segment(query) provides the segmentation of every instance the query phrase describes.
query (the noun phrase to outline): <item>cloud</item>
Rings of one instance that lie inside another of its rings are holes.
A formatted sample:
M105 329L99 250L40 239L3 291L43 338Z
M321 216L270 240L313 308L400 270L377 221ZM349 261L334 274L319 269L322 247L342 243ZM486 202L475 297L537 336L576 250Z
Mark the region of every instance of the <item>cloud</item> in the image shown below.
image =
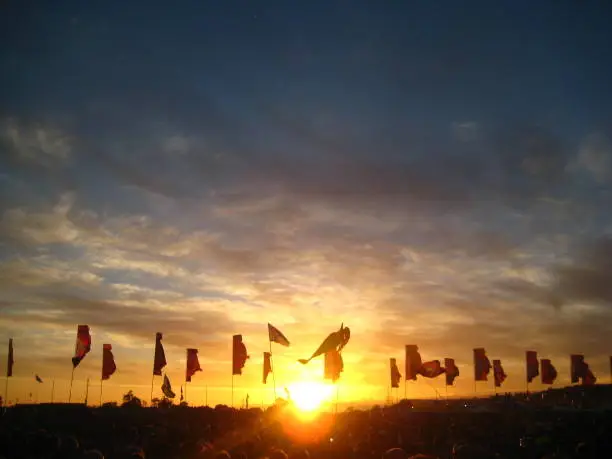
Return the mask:
M576 170L582 170L588 173L597 183L601 184L606 182L610 179L612 171L612 146L607 138L599 133L589 135L585 138L580 146L575 162L569 168Z
M73 224L68 220L67 215L74 203L76 196L72 193L66 193L61 196L59 201L51 212L29 212L21 208L6 210L0 222L0 234L2 238L25 244L47 244L72 242L77 238L78 232Z
M27 124L19 122L11 117L0 121L0 139L6 146L10 154L14 155L18 159L27 162L47 166L66 162L72 154L73 146L73 139L59 129L52 127L39 124Z

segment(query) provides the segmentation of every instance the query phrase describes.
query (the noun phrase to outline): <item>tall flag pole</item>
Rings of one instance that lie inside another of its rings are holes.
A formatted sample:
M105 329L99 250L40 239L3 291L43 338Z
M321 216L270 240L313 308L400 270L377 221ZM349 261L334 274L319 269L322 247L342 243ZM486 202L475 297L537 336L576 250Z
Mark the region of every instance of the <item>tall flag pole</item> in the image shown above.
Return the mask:
M590 369L588 363L584 360L584 355L580 354L575 354L570 356L571 360L571 384L579 382L583 385L592 385L596 383L596 378Z
M498 360L493 360L494 380L495 393L497 394L497 388L500 387L507 377L500 360L496 359Z
M156 332L156 339L154 357L154 362L153 367L151 388L150 401L152 403L153 396L154 378L156 375L161 377L163 367L165 367L167 363L163 346L161 342L163 336L161 332Z
M488 375L491 369L491 364L487 356L484 348L473 348L474 366L474 391L476 394L476 381L488 381Z
M109 379L111 375L115 373L116 369L116 365L114 360L114 356L112 352L112 344L103 344L102 365L101 375L100 392L100 407L102 404L102 399L103 381Z
M5 387L5 392L4 403L7 407L8 403L8 387L9 377L13 376L14 355L13 346L13 339L10 337L8 345L7 368Z
M407 399L407 381L410 380L416 381L418 372L422 365L422 360L417 345L405 345L405 364L404 393L404 398Z
M51 398L51 402L53 405L54 399L54 393L55 383L55 379L52 380Z
M268 322L269 345L269 349L270 359L269 363L270 367L270 371L273 377L274 401L275 404L277 397L276 388L275 373L273 364L272 349L272 342L275 342L283 346L288 347L290 346L290 342L282 332L278 329L269 323ZM264 376L264 385L266 379Z
M234 375L242 375L242 370L249 356L247 353L247 349L242 340L242 335L233 335L232 348L232 391L231 395L232 407L234 406Z
M391 390L395 388L396 397L397 399L397 394L402 376L398 368L396 358L390 358L390 382Z
M446 372L445 377L446 381L445 382L446 397L448 400L448 387L453 385L455 378L460 375L458 367L457 367L453 358L445 358L445 368Z
M84 403L86 407L88 402L88 398L89 384L90 378L88 377L86 381L86 390L84 402Z
M526 390L529 394L529 385L539 374L539 362L537 356L537 351L526 351Z
M75 347L75 353L72 359L73 368L72 369L70 385L69 396L69 403L71 402L71 398L74 375L75 369L90 351L92 342L90 334L90 330L88 325L78 325L77 330L77 335Z
M557 377L557 373L556 368L552 364L550 359L541 359L540 364L541 362L541 380L542 384L553 385L555 380Z
M186 350L186 367L185 388L185 392L184 397L187 402L187 383L191 381L192 376L198 371L202 371L198 358L198 350L196 349L190 348Z

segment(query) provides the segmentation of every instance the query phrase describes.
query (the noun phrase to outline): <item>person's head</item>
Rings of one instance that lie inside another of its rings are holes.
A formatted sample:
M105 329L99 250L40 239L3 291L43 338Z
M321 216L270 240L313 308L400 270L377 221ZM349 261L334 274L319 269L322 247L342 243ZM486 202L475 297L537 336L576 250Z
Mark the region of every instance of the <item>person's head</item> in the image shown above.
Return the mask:
M98 450L87 450L81 455L82 459L104 459L104 455Z
M408 459L408 455L403 449L399 448L392 448L383 453L382 458L383 459Z
M310 455L307 449L295 448L289 454L289 459L310 459Z
M286 453L283 450L279 449L274 449L269 455L269 459L288 459L288 457Z

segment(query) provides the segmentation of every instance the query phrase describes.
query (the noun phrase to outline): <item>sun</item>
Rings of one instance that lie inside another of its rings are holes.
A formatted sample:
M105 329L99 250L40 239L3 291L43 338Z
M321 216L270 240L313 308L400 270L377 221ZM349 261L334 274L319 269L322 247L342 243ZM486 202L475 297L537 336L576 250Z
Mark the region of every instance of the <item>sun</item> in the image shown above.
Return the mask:
M311 413L321 408L322 404L330 399L333 393L333 386L317 382L310 381L308 382L299 382L288 385L291 398L296 408L305 413Z

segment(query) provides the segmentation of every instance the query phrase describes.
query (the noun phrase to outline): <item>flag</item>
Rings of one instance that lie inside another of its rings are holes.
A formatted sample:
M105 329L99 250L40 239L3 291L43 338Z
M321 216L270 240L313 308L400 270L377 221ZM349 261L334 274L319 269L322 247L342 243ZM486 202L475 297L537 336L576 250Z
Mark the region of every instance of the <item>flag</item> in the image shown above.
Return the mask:
M198 349L189 348L187 349L186 372L186 382L191 382L191 377L198 371L202 371L198 358Z
M43 383L43 381L39 376L38 374L35 374L35 380L39 383Z
M324 378L331 380L335 383L340 377L340 373L343 371L343 360L340 352L336 350L332 350L324 354Z
M163 346L161 342L162 338L162 333L157 331L156 335L156 339L154 359L153 375L161 376L163 367L165 367L167 363Z
M114 360L114 356L112 352L112 344L103 344L103 354L102 371L102 375L101 380L109 380L110 376L114 374L116 370L116 365Z
M309 361L318 356L324 354L333 350L340 352L343 348L348 342L350 338L350 329L342 324L340 329L338 331L330 333L313 354L307 359L303 359L297 360L303 364L307 364Z
M576 383L580 381L581 375L581 370L583 365L584 357L583 355L574 355L576 354L570 356L571 363L571 367L570 371L571 375L571 383Z
M13 340L11 337L9 340L8 352L7 365L7 378L12 377L13 373L14 358L13 345Z
M161 388L163 393L167 398L171 398L171 399L175 398L175 394L172 390L170 381L166 374L164 374L164 378L163 383Z
M233 346L232 369L232 375L242 375L242 369L245 365L246 361L249 357L247 353L247 349L242 341L242 335L233 335Z
M575 355L571 355L571 382L576 383L580 381L583 385L590 385L595 384L596 378L590 369L588 363L586 363L584 359L584 355Z
M445 368L442 367L439 360L431 360L433 361L424 362L419 370L419 374L425 377L430 378L434 378L444 373L445 373Z
M271 357L271 353L269 352L264 352L263 354L264 358L263 365L263 384L266 384L268 375L272 372Z
M547 384L552 385L557 377L557 373L556 369L552 364L550 359L543 359L540 361L541 365L541 380L542 384Z
M536 351L526 351L526 374L527 382L530 383L539 375L539 364Z
M487 377L489 373L491 368L491 364L487 356L484 348L475 348L473 351L474 359L475 381L486 381L489 379Z
M269 323L268 322L269 341L271 342L275 342L282 345L287 347L290 346L290 343L283 333L275 327Z
M494 375L495 387L500 387L507 377L505 373L500 360L493 360L493 367Z
M446 380L446 386L452 386L455 378L459 376L459 369L455 364L455 360L451 358L445 358Z
M77 367L81 361L91 349L91 338L88 325L78 325L76 342L75 349L75 354L73 358L72 357L73 368Z
M395 358L390 358L390 373L391 387L394 388L399 388L400 381L402 376L397 366L397 363Z
M419 352L418 351L418 346L414 345L405 345L405 380L416 380L420 369L422 365L422 360Z

